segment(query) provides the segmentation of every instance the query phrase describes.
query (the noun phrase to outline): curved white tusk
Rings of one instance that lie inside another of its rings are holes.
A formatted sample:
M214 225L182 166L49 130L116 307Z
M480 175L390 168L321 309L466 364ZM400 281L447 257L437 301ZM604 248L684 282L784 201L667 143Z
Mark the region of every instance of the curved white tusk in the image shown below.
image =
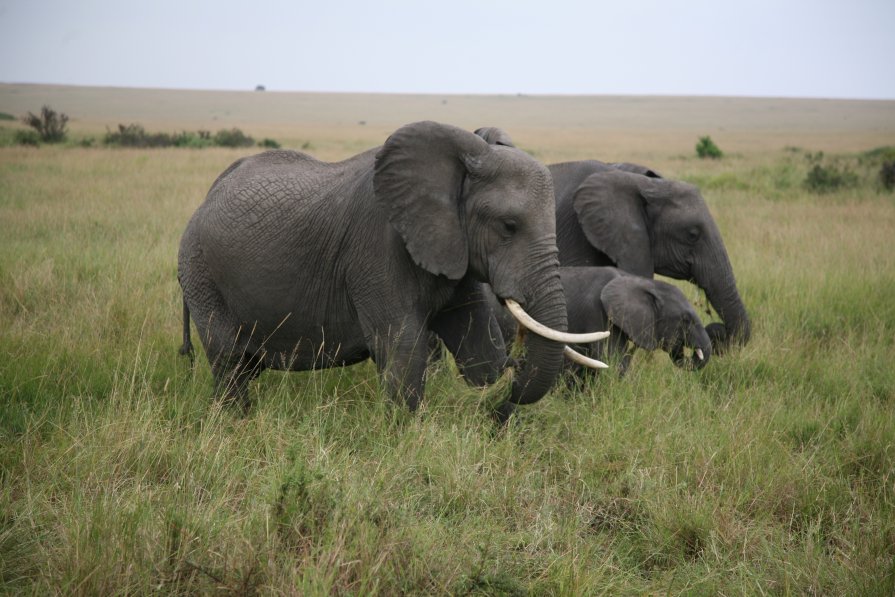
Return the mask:
M595 369L604 369L608 368L608 365L598 360L593 359L579 353L570 347L566 345L563 352L565 357L574 362L583 366Z
M703 351L699 348L698 347L695 351L696 356L697 356L700 361L704 360L704 355Z
M583 334L577 334L557 331L538 322L525 312L521 306L515 301L507 298L505 302L507 307L513 315L523 326L532 331L545 338L559 342L566 343L584 344L593 342L607 338L610 334L608 331Z

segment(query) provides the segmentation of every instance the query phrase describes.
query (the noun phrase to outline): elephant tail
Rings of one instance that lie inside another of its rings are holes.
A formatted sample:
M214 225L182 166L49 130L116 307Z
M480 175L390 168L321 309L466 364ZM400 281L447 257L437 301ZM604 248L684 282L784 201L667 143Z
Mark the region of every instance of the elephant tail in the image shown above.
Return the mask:
M183 302L183 343L179 350L179 355L185 355L189 357L191 368L194 364L194 349L191 341L190 318L190 313L189 308L184 297Z

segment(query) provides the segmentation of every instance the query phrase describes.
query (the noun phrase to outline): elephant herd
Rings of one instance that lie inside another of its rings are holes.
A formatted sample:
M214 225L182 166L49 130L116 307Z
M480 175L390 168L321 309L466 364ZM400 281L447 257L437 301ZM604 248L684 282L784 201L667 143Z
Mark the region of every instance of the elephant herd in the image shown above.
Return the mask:
M732 342L746 343L751 328L721 236L697 188L664 178L643 166L584 161L545 166L515 146L505 131L490 127L471 132L435 122L419 122L400 127L380 146L338 163L325 163L300 152L275 150L237 160L216 179L181 237L177 274L183 292L184 354L192 354L190 319L196 324L220 396L248 407L248 383L265 369L297 371L349 365L373 358L387 392L415 411L423 395L428 362L447 349L465 380L478 386L493 383L509 365L515 369L510 392L495 415L504 421L517 405L536 402L548 392L564 368L606 367L596 359L610 357L623 374L630 361L630 345L667 351L677 364L699 368ZM723 322L704 326L678 287L653 279L654 274L692 281L702 289ZM523 358L508 356L518 328L525 329Z

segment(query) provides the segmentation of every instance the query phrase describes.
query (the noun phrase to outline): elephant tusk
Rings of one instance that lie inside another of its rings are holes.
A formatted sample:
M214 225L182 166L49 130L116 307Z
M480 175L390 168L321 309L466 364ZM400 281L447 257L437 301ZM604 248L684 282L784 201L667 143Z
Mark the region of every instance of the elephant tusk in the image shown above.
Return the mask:
M511 299L506 299L505 304L512 314L524 327L541 336L548 339L563 343L584 344L593 342L607 338L610 334L609 331L580 334L561 332L548 327L538 322L528 314L524 310L517 302Z
M583 366L595 369L604 369L609 368L607 364L597 360L588 357L576 351L569 346L565 346L563 353L571 361Z
M695 351L696 356L697 356L700 361L704 360L704 355L703 351L699 348L698 347Z

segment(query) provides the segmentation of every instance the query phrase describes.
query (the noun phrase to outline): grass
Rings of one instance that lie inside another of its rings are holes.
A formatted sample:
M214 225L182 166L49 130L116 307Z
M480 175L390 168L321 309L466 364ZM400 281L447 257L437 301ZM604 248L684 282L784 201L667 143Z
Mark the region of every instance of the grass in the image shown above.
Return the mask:
M517 422L498 434L481 407L495 391L466 388L448 364L435 368L421 412L412 417L380 395L373 365L299 374L265 373L252 388L256 406L244 418L212 402L209 369L200 356L195 372L178 356L180 313L175 261L179 233L216 176L243 150L121 150L76 147L0 147L0 396L0 584L7 593L225 593L372 594L892 594L895 589L895 290L895 201L865 176L858 186L815 196L801 185L811 165L798 153L770 144L761 151L735 150L719 163L680 156L672 146L650 149L663 174L699 183L723 233L754 328L753 342L692 374L674 368L665 354L639 354L624 381L605 375L577 393L560 387L538 405L521 409ZM361 141L336 135L308 139L329 158L350 155ZM548 162L561 152L556 139L531 137L525 144Z

